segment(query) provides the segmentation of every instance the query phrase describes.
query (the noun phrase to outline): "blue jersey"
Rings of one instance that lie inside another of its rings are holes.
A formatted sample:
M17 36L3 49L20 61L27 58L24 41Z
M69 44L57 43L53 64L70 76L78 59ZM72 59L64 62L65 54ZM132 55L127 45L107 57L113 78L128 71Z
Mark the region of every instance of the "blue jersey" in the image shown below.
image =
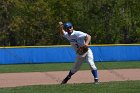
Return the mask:
M64 31L64 37L67 38L70 43L75 50L77 51L77 49L85 44L85 38L86 38L88 34L80 31L76 31L74 29L70 36L68 33Z

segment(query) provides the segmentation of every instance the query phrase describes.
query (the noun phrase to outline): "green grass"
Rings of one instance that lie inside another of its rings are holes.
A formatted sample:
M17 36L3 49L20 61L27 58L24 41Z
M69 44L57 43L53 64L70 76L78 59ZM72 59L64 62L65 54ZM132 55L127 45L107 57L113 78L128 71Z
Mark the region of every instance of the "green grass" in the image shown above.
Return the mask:
M21 72L39 72L54 71L63 71L68 70L72 67L72 63L57 63L53 64L55 63L51 64L50 63L48 64L23 64L7 65L0 65L0 73L6 73ZM123 69L136 68L140 68L140 62L134 62L130 61L132 62L97 62L95 63L98 69ZM89 68L88 64L87 63L83 63L82 68L81 66L81 70L88 70Z
M74 84L58 85L41 85L29 86L23 87L7 88L0 88L0 93L140 93L140 81L125 81L121 82L115 82L101 83L97 85L89 83L85 84Z
M0 88L0 93L140 93L140 81L125 81L121 82L116 82L100 83L99 85L95 85L90 83L84 84L75 84L57 85L38 85L21 87L7 88ZM24 64L6 65L0 65L0 73L5 73L22 72L37 72L54 71L59 71L68 70L72 67L72 63L56 63L54 64ZM140 62L134 62L130 61L132 62L97 62L95 63L99 70L100 69L123 69L136 68L140 68ZM89 69L89 67L87 63L83 63L81 70L85 70Z

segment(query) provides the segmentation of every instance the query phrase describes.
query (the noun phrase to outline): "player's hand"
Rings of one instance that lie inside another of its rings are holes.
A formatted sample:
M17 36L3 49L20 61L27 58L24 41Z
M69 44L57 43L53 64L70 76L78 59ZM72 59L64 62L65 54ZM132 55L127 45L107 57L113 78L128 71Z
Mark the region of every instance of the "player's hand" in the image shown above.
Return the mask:
M62 29L63 25L63 22L60 21L59 23L59 27L61 27Z
M62 23L60 20L59 25L63 25L63 21Z
M88 47L88 44L83 45L86 47Z
M63 36L64 35L63 22L60 21L58 24L58 29L60 36Z

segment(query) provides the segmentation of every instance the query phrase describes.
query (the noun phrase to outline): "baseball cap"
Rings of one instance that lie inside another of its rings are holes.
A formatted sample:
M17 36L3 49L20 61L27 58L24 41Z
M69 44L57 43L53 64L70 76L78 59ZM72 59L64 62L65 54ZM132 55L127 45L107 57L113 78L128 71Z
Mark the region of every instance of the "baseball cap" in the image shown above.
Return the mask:
M67 28L72 27L72 23L71 22L67 22L65 23L64 24L64 28Z

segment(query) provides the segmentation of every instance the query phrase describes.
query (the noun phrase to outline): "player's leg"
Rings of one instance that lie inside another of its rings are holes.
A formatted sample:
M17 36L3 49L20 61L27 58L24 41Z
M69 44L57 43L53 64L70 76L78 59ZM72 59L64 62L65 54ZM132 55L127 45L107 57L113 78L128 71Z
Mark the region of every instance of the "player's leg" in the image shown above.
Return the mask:
M64 79L61 83L62 84L66 84L71 77L74 73L73 74L70 70L69 73Z
M91 69L91 73L93 74L95 83L99 82L98 81L98 76L97 67L95 66L93 54L90 48L88 51L87 57L86 55L86 60L88 63Z
M84 58L80 58L78 55L75 63L74 63L72 68L69 72L65 79L63 80L61 84L66 84L73 74L75 74L80 68L83 62Z
M77 54L76 61L73 65L71 71L72 73L76 73L80 68L82 64L85 59L85 58L78 55Z

